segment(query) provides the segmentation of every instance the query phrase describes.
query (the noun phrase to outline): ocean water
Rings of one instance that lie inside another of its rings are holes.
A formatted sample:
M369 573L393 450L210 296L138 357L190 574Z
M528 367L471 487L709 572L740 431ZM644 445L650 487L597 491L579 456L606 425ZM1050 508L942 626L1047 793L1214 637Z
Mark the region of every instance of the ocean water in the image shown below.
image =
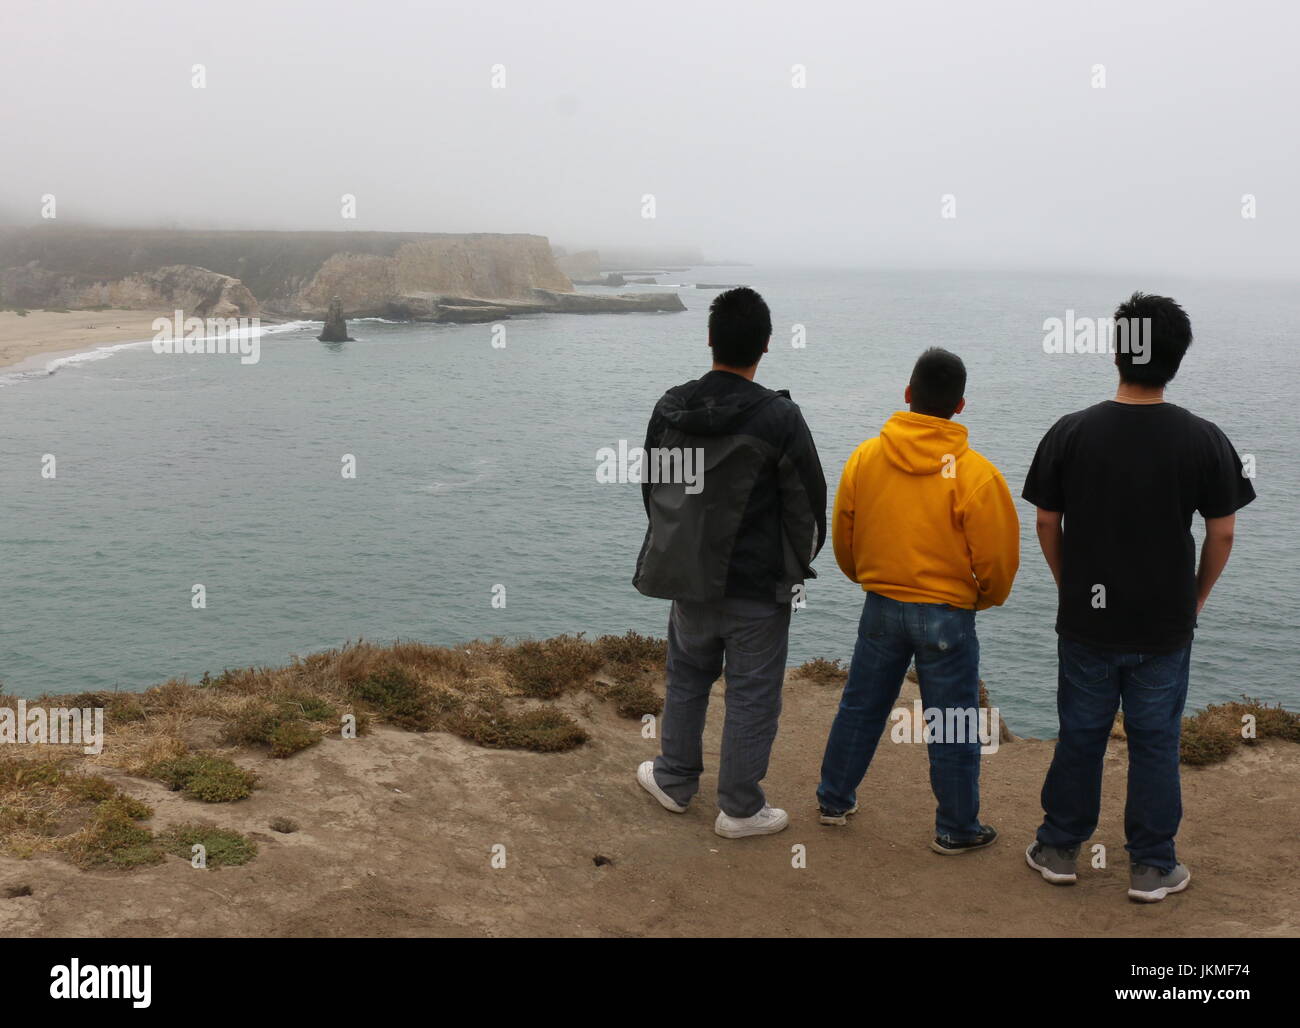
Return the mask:
M665 631L668 604L636 594L630 582L645 523L637 485L596 482L597 450L624 440L639 446L650 410L663 389L708 370L705 326L711 291L684 288L685 314L541 316L508 321L504 347L493 347L492 327L351 322L355 342L328 346L313 339L317 326L292 327L263 338L258 365L219 355L156 355L145 345L64 364L52 375L0 377L0 688L19 695L149 686L174 676L287 659L359 638L452 644L478 638ZM1300 499L1294 325L1300 322L1300 291L1283 284L1142 280L1057 274L785 270L759 267L694 269L660 281L747 282L764 292L774 312L774 338L758 381L791 391L812 428L832 490L849 452L898 408L914 357L929 344L954 348L969 365L967 423L973 446L999 465L1017 497L1037 441L1057 416L1113 395L1115 375L1107 356L1044 354L1044 318L1107 315L1134 287L1175 296L1189 310L1197 337L1169 398L1221 424L1239 451L1256 456L1258 500L1240 514L1233 557L1203 616L1193 652L1191 706L1249 695L1295 704L1299 695L1295 639L1300 581L1294 534ZM1021 501L1023 566L1008 605L979 615L983 675L1007 723L1019 734L1055 735L1054 589L1033 535L1032 509ZM792 630L791 661L850 656L862 594L838 572L828 545ZM44 454L56 455L57 478L41 477ZM206 609L190 606L195 583L206 589ZM356 479L340 474L348 454L356 457ZM795 325L803 326L805 347L791 346ZM492 605L496 586L504 586L505 608Z

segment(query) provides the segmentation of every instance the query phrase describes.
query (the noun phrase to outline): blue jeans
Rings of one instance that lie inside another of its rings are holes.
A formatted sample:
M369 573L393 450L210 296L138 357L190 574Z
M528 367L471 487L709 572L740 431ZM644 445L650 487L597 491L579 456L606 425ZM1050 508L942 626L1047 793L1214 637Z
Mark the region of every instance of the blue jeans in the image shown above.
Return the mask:
M939 604L901 602L873 593L866 594L850 671L825 750L817 795L821 810L835 815L851 809L856 801L856 789L863 779L895 703L907 668L915 656L923 706L947 712L979 708L979 646L975 628L975 612ZM931 786L937 802L936 835L955 841L971 841L979 832L979 739L966 737L962 742L951 739L928 744Z
M1169 654L1114 653L1062 638L1058 640L1059 664L1058 707L1060 734L1040 796L1045 816L1036 838L1044 845L1068 849L1078 846L1092 836L1099 820L1103 763L1115 716L1122 700L1128 745L1128 781L1125 820L1126 847L1132 863L1152 866L1167 872L1176 865L1174 840L1182 814L1179 770L1181 722L1189 682L1190 646Z

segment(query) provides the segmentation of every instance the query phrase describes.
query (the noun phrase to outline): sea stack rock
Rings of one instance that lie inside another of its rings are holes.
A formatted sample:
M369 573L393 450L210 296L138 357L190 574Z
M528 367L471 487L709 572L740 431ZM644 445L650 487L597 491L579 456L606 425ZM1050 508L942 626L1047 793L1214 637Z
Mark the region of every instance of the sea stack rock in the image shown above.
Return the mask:
M345 320L343 314L342 299L336 296L330 302L322 333L317 340L324 342L339 342L354 341L348 334Z

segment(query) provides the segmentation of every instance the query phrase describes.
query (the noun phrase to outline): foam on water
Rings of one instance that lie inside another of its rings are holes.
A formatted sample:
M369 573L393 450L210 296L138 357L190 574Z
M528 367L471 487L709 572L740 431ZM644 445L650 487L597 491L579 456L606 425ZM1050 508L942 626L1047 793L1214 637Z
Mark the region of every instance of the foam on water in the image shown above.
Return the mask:
M61 369L103 360L125 351L151 347L154 340L149 339L109 344L99 344L87 350L61 354L51 357L47 355L34 355L8 371L0 372L0 387L51 376ZM240 328L227 334L227 338L241 339L255 336L261 337L299 330L314 323L305 321L295 321L286 323L263 326L256 328ZM204 340L217 337L212 335L203 335Z

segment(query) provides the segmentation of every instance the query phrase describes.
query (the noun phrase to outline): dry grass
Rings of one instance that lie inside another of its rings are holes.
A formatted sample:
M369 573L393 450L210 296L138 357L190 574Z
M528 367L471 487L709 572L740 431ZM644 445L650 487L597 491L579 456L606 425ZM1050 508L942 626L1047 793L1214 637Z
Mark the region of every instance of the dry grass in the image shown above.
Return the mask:
M820 685L843 685L847 678L848 669L839 658L832 661L821 658L816 658L808 661L796 668L795 673L801 678Z
M49 851L62 851L78 866L128 868L156 862L162 857L152 846L152 833L136 823L153 816L150 807L124 793L104 778L75 770L75 758L61 752L31 756L0 752L0 848L22 858Z
M1279 705L1272 706L1243 695L1242 700L1210 705L1195 715L1183 718L1180 748L1181 763L1198 766L1221 762L1229 757L1242 745L1255 745L1260 739L1274 738L1300 742L1300 715L1286 710ZM1123 715L1121 711L1116 716L1109 738L1126 742L1128 737ZM1253 719L1254 727L1253 737L1242 734L1247 718Z
M101 754L85 756L79 747L12 746L0 751L0 850L21 855L59 849L83 867L129 867L155 862L181 845L174 838L156 838L141 824L151 813L100 776L76 771L109 768L156 780L198 802L236 802L256 788L256 776L238 764L239 750L255 749L283 759L345 730L363 734L377 721L415 732L447 731L486 747L558 752L582 745L589 737L585 728L555 701L574 694L610 701L621 717L636 718L660 712L663 703L654 683L662 677L666 643L630 633L589 640L577 634L515 644L481 640L456 649L403 641L386 647L361 641L272 668L232 669L194 683L175 678L141 693L91 693L30 699L28 706L104 707L106 740ZM0 695L0 707L16 708L16 700Z
M1209 706L1194 716L1183 720L1181 747L1182 763L1197 765L1211 764L1224 760L1240 745L1253 745L1261 738L1278 738L1300 743L1300 715L1283 709L1280 705L1271 706L1243 695L1242 700ZM1243 736L1243 727L1247 717L1254 721L1254 737Z

